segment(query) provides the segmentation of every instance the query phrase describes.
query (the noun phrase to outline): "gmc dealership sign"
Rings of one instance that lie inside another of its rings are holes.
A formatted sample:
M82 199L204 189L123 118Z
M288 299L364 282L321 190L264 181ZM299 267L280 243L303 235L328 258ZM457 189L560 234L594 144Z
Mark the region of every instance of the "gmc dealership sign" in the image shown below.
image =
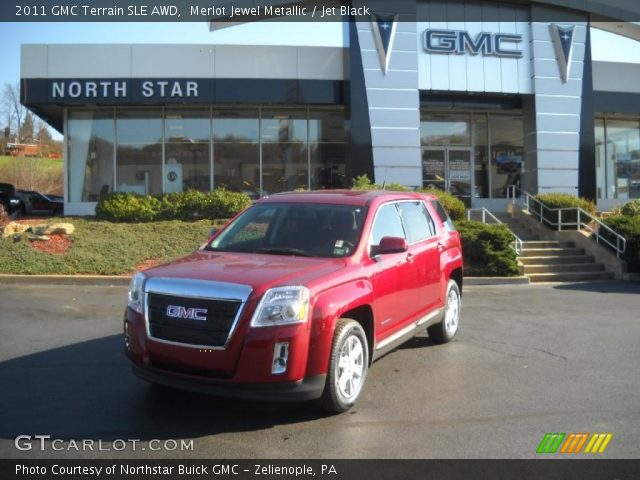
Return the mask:
M429 29L424 32L424 48L428 53L451 54L455 54L462 55L466 53L474 55L479 55L518 58L522 57L523 53L516 45L522 41L522 35L518 34L512 34L481 32L474 36L466 31L433 29Z

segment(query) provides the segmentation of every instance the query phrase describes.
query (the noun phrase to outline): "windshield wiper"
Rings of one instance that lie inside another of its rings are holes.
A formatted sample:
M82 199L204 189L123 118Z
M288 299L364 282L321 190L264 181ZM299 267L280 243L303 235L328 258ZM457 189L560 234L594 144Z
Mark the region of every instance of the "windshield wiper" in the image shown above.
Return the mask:
M262 253L279 255L290 255L308 257L313 257L314 255L310 253L300 249L293 248L275 247L269 248L261 248L253 250L256 253Z

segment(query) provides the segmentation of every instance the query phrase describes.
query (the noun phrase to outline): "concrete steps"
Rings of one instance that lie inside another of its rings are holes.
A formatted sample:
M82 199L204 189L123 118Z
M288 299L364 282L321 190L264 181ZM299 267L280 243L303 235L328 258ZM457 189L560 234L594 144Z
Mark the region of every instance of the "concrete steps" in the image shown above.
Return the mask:
M530 282L564 282L609 279L614 279L614 273L605 271L604 264L596 263L593 256L586 255L584 249L576 247L575 242L547 240L528 240L523 242L523 250L519 259L524 266L524 274L529 278Z

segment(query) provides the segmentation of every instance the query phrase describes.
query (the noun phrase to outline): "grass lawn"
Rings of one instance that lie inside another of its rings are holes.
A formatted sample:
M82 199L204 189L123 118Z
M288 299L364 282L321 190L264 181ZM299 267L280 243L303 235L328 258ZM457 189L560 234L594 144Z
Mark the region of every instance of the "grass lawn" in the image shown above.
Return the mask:
M26 233L22 235L22 240L16 243L12 237L0 240L0 273L9 274L83 274L122 275L131 274L137 266L148 260L156 260L163 262L183 256L195 250L206 240L208 232L215 224L219 226L222 221L214 222L207 220L193 222L171 221L138 224L112 223L80 218L65 217L61 219L50 219L47 223L58 221L73 223L76 229L72 236L74 240L73 245L67 253L61 254L43 253L32 247Z
M37 163L39 167L46 170L53 169L58 169L62 172L63 166L63 159L36 158ZM20 157L4 156L0 155L0 167L6 166L10 164L12 160L24 160L24 157Z

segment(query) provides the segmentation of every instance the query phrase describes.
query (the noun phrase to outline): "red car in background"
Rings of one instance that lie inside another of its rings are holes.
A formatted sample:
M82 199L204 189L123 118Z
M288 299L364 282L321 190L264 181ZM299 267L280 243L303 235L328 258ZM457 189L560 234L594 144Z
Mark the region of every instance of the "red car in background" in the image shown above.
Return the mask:
M460 238L437 198L425 194L376 191L322 191L278 194L261 200L234 218L196 253L137 274L132 279L124 322L124 345L137 376L154 383L226 396L277 401L318 400L326 410L341 412L352 407L362 392L370 363L425 329L436 344L450 341L456 334L459 325L463 276Z

